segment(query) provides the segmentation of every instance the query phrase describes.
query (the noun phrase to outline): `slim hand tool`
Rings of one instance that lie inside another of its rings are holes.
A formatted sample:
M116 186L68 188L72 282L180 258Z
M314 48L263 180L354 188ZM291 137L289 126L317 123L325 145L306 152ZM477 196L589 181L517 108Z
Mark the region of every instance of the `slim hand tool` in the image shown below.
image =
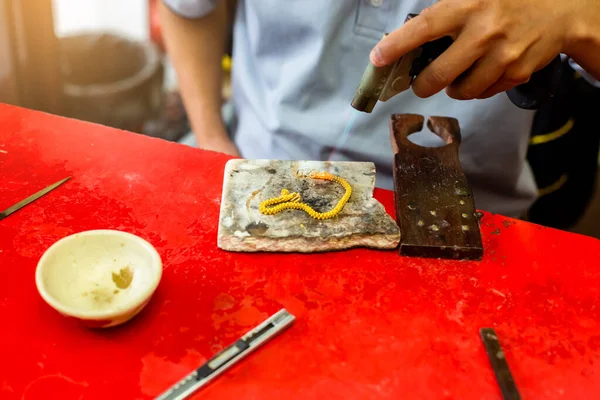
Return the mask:
M68 177L51 185L45 188L21 201L1 212L0 213L0 220L5 218L46 194L59 186L64 183L72 177Z
M221 374L233 365L249 354L265 342L271 339L293 323L295 317L286 310L282 309L252 330L243 336L233 344L223 350L197 369L185 377L165 392L155 399L157 400L182 400L187 398Z

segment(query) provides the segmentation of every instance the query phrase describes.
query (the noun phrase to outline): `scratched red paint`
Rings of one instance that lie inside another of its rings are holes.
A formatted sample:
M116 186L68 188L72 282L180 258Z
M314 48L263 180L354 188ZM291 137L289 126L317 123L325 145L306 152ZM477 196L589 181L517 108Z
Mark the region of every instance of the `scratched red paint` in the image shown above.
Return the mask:
M228 310L232 308L235 304L235 299L233 296L223 293L220 294L215 297L215 302L214 309L215 311L224 310Z
M600 393L600 245L598 240L560 232L486 213L481 223L486 255L481 263L401 258L393 251L356 250L322 255L230 254L215 248L223 170L227 157L132 134L0 104L0 210L67 175L74 179L0 223L0 318L9 322L0 332L0 399L147 399L153 397L283 306L299 318L291 328L196 395L198 399L458 399L501 399L478 335L478 328L492 325L500 336L523 399L595 399ZM166 269L153 301L130 323L107 330L89 330L51 310L37 294L33 278L38 257L56 240L74 232L99 228L122 229L144 237L159 250ZM393 216L393 197L388 191L376 190L375 195Z
M47 375L42 375L28 384L23 391L21 398L24 400L33 399L48 398L50 397L68 400L76 400L81 398L82 389L85 389L90 385L86 382L81 382L75 381L61 374L49 374Z
M139 380L139 384L143 394L147 396L154 397L161 392L175 380L179 380L193 369L208 360L192 348L186 351L186 355L174 362L169 360L165 357L158 356L152 353L147 355L142 358L142 368ZM156 375L156 371L161 371L160 375Z

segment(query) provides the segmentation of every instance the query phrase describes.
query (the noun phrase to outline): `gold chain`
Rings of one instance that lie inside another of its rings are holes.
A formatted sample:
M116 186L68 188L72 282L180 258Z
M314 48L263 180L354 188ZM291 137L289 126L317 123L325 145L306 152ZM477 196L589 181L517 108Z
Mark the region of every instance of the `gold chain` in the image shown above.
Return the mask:
M294 209L303 210L313 218L321 220L329 219L334 217L341 212L343 208L352 195L352 188L346 180L330 173L324 172L312 172L308 174L309 178L333 181L338 183L345 188L345 193L333 209L327 212L317 212L306 203L302 203L300 194L295 192L291 193L286 189L282 189L281 196L274 198L267 199L261 202L259 209L262 214L271 215L278 213L286 209Z

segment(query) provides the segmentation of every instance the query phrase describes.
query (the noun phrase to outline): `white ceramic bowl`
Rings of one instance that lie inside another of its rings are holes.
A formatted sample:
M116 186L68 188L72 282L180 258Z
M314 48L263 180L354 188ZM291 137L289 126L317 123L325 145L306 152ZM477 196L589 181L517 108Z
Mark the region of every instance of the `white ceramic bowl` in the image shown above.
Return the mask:
M43 299L52 307L65 316L76 318L87 327L112 327L128 321L140 312L150 300L160 281L162 274L162 261L156 249L144 239L129 233L111 230L94 230L78 233L61 239L48 248L39 260L36 271L36 286Z

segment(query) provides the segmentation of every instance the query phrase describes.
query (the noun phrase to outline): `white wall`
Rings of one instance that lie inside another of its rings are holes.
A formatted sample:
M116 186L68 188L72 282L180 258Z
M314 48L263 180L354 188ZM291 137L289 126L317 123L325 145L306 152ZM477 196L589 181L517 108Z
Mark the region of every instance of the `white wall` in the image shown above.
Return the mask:
M148 24L148 0L53 0L54 9L55 30L58 36L62 36L77 32L88 31L105 31L122 34L136 40L145 40L149 39Z

